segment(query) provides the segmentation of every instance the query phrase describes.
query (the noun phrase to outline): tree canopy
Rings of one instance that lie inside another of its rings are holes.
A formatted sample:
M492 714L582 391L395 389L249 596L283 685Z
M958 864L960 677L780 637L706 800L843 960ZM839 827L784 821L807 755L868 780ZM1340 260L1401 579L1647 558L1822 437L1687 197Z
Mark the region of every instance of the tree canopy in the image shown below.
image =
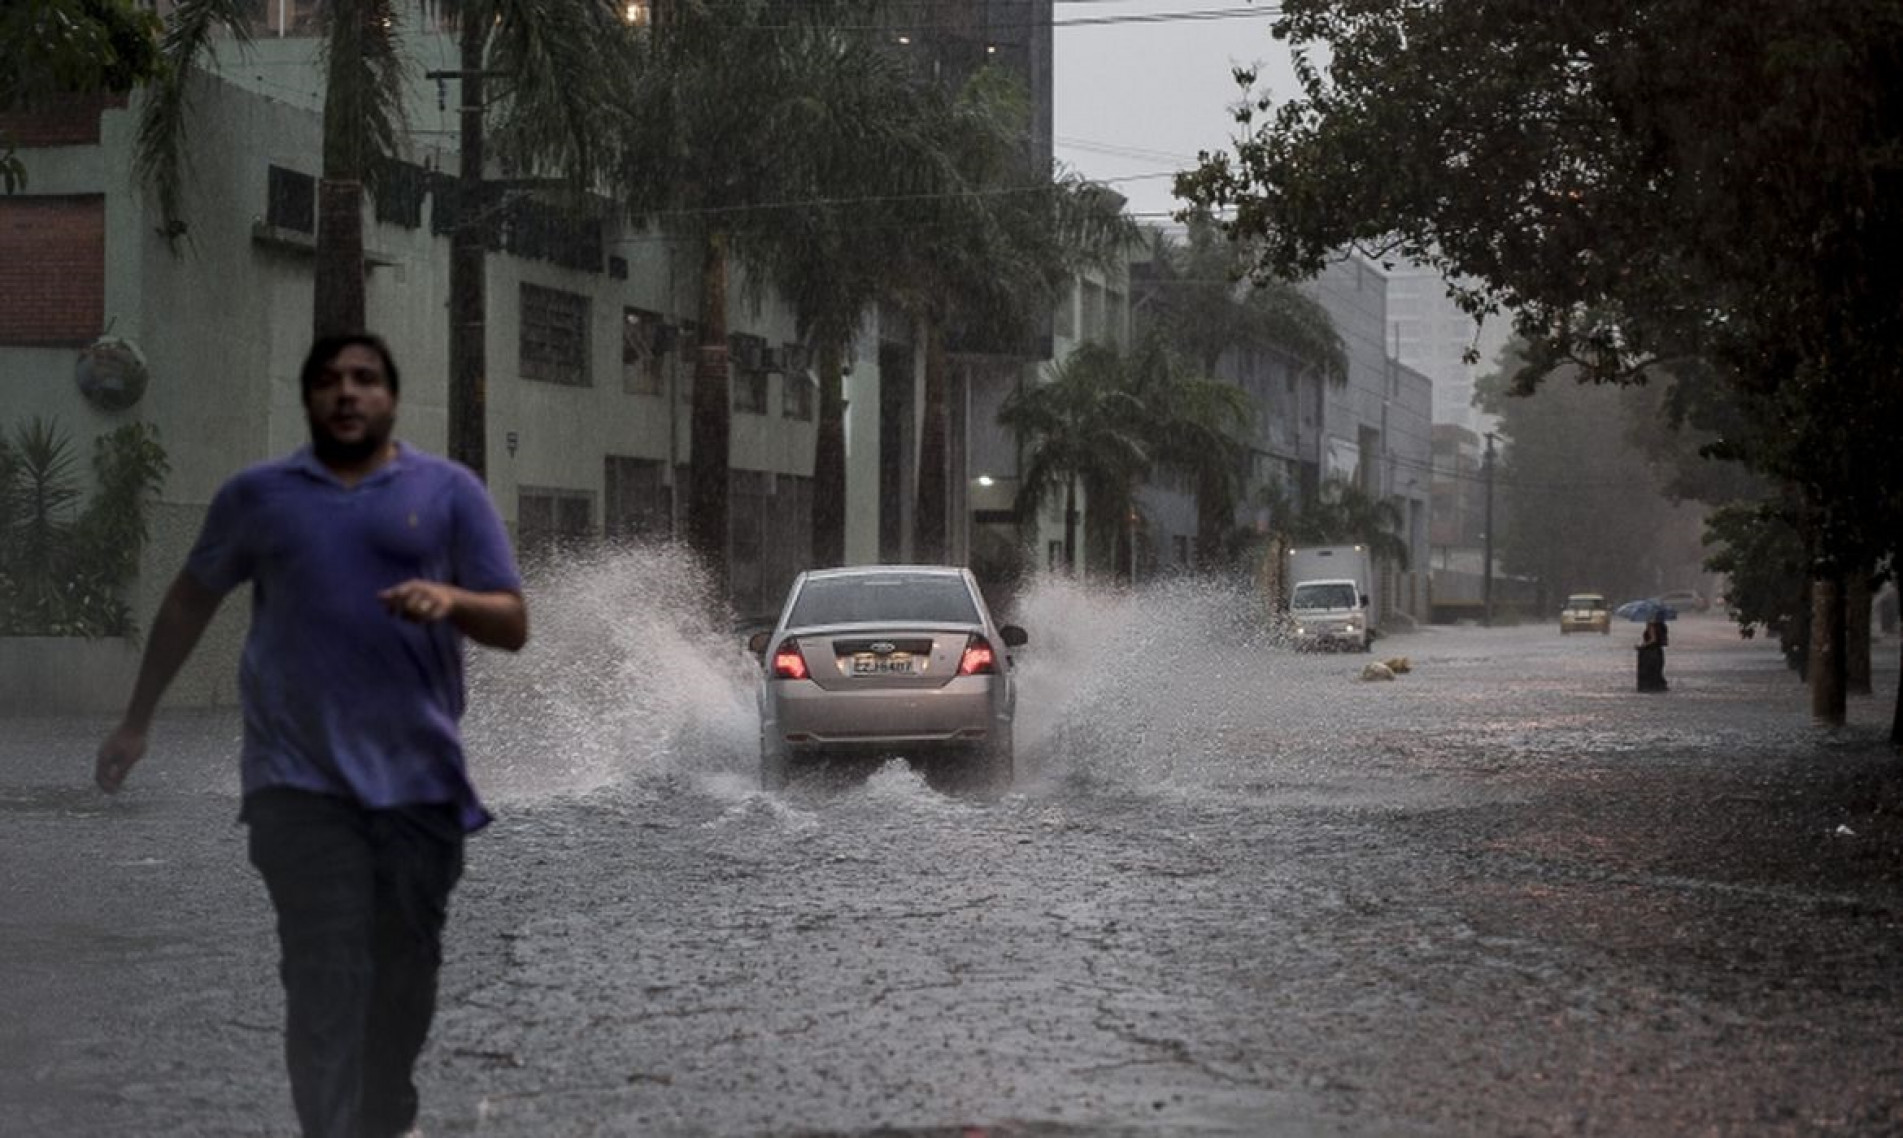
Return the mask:
M129 0L11 0L0 6L0 113L38 109L56 98L78 94L124 93L160 72L161 60L158 50L159 20ZM5 124L0 122L0 192L15 193L26 187L25 169L8 141Z
M1903 413L1903 259L1903 127L1903 0L1734 0L1587 0L1559 5L1537 0L1286 0L1273 31L1294 46L1300 96L1280 105L1263 96L1242 104L1234 153L1207 154L1178 188L1196 206L1228 211L1230 232L1260 242L1259 271L1311 273L1345 248L1412 257L1467 283L1459 297L1473 313L1509 312L1529 351L1517 386L1527 390L1565 363L1584 381L1643 381L1660 366L1693 359L1722 375L1739 412L1740 433L1710 447L1794 491L1798 527L1820 580L1866 570L1898 548L1903 452L1891 439Z

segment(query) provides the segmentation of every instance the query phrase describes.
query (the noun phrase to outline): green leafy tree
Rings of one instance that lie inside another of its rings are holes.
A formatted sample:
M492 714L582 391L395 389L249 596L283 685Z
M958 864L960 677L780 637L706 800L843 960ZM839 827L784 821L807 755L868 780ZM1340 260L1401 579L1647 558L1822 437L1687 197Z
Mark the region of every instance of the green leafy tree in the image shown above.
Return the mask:
M1509 311L1531 350L1519 384L1529 389L1565 361L1587 380L1637 382L1662 363L1700 359L1725 376L1754 432L1729 454L1795 494L1796 523L1812 553L1812 576L1840 598L1844 578L1896 553L1901 459L1888 425L1903 419L1903 265L1887 251L1903 244L1903 207L1894 155L1903 143L1903 92L1892 78L1903 18L1900 0L1748 0L1717 6L1695 0L1613 0L1581 6L1494 0L1439 6L1399 0L1287 0L1274 32L1295 45L1300 97L1281 105L1259 98L1238 112L1243 132L1233 154L1209 155L1178 187L1197 206L1231 210L1230 232L1261 241L1260 265L1275 272L1312 272L1345 247L1405 254L1472 284L1462 298L1472 312ZM1842 655L1813 675L1813 711L1827 722L1843 720Z
M0 113L37 110L71 95L127 92L161 72L157 41L159 20L130 0L13 0L0 6ZM26 170L4 129L0 127L0 192L15 193L26 188Z
M1712 548L1705 567L1727 576L1726 604L1741 630L1749 634L1760 624L1777 636L1788 661L1802 673L1807 668L1807 646L1811 612L1808 584L1808 563L1803 540L1787 511L1775 502L1738 502L1714 510L1705 539Z
M1512 380L1520 361L1517 344L1510 345L1499 370L1479 380L1476 403L1498 419L1503 445L1496 474L1499 556L1507 573L1537 579L1549 600L1574 592L1601 592L1618 601L1648 596L1689 581L1702 558L1697 536L1704 510L1676 503L1666 488L1673 468L1638 445L1639 432L1650 432L1658 390L1579 384L1564 377L1525 396L1511 395ZM1681 455L1678 478L1692 478L1694 467L1715 462Z

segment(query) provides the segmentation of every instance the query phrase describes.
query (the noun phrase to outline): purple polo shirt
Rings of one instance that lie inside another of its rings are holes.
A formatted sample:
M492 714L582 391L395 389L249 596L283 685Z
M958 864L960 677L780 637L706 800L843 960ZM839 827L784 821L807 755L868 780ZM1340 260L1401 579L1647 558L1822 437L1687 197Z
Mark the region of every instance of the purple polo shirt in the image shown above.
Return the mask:
M417 624L386 612L378 592L413 577L445 582L479 592L522 589L505 529L477 477L459 465L400 444L394 458L353 487L345 487L306 447L288 457L248 468L220 487L185 567L195 581L221 595L245 581L253 583L253 612L239 674L243 709L242 785L245 795L276 786L336 795L376 808L436 803L454 805L466 832L490 820L469 780L458 729L465 702L462 635L447 621Z

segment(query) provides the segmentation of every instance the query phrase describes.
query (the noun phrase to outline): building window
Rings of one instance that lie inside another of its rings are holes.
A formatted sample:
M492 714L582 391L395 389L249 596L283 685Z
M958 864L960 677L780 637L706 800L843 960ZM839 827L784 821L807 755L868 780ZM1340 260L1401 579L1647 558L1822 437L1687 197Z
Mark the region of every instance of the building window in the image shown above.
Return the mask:
M782 415L786 420L801 421L811 421L814 416L816 381L809 375L803 372L788 372L783 377Z
M1076 315L1076 283L1074 278L1065 283L1054 310L1053 331L1056 336L1075 339L1077 326Z
M267 172L267 199L266 222L273 227L308 234L315 234L316 190L315 179L311 175L271 164Z
M737 334L730 337L730 357L732 365L732 410L738 413L766 415L768 402L768 364L764 339L756 336Z
M670 489L664 478L665 465L662 460L610 455L604 458L603 533L610 540L664 541L672 537L672 501Z
M812 479L760 471L732 470L729 476L729 572L730 600L736 611L745 614L770 614L784 596L795 575L811 566Z
M593 495L587 491L545 488L522 487L518 491L517 514L517 543L525 560L548 556L565 547L584 543L592 537Z
M659 314L626 307L623 315L622 366L624 391L635 394L660 395L664 392L666 354L673 349L671 328L663 323Z
M106 226L105 198L97 195L12 197L0 195L0 346L50 346L86 344L105 330ZM0 385L7 390L6 403L13 401L14 384L27 382L8 374Z
M590 302L586 296L524 283L520 287L520 371L523 379L575 386L590 386L589 347Z
M733 383L733 410L738 413L762 415L767 414L768 394L768 384L767 373L762 370L735 371Z
M1105 292L1102 286L1094 282L1084 281L1082 292L1081 336L1085 341L1101 344L1105 343Z
M765 574L764 555L766 544L765 526L768 515L767 496L771 475L764 472L733 470L729 472L729 533L728 570L731 599L738 611L748 613L764 611Z

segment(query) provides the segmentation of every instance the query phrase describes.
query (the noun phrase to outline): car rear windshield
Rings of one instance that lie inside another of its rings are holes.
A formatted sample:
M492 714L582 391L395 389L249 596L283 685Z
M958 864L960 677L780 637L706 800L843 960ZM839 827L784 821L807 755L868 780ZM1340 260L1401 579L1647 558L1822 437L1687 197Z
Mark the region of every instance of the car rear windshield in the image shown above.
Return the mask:
M1296 610L1353 608L1358 604L1355 586L1347 583L1298 585L1291 596L1291 607Z
M788 622L789 626L802 627L849 623L900 622L975 624L981 619L963 577L895 574L809 579L799 593Z
M1566 607L1578 609L1594 609L1606 607L1603 597L1596 595L1575 595L1568 598Z

